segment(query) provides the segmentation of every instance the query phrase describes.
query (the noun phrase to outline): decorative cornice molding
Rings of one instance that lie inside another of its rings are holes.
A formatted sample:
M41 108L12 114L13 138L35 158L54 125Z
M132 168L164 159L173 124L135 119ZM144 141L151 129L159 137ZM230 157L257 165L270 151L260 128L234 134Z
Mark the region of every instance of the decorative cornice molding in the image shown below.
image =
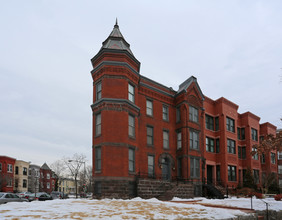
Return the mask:
M139 72L138 72L132 67L127 63L126 62L110 61L101 61L103 62L99 63L100 64L96 66L91 72L91 74L95 73L97 71L101 68L106 65L113 66L122 66L127 68L134 73L139 77Z
M169 98L174 98L174 95L168 93L164 91L154 87L143 82L140 82L139 85L147 88L159 93L161 93L165 95L171 97Z
M102 98L100 99L91 105L92 110L93 109L101 104L105 103L116 104L125 104L133 108L137 111L139 112L140 110L140 108L133 103L128 100L124 99L120 99L108 98Z

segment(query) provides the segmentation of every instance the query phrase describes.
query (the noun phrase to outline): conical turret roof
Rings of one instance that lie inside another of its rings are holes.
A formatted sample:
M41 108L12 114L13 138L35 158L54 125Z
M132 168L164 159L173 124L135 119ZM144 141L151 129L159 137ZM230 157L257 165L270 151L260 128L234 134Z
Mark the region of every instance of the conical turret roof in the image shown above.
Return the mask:
M130 49L130 44L127 43L120 31L119 28L117 20L116 19L116 24L115 24L113 29L109 36L103 43L101 50L104 49L102 48L108 49L125 50L129 52L132 56L133 55L132 51Z

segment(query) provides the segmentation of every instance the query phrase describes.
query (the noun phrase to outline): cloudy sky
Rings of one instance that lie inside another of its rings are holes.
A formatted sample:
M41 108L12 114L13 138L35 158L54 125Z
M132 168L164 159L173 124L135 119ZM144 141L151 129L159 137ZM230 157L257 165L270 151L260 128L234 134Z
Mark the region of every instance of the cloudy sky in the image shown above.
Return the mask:
M180 84L192 75L196 76L203 93L213 99L224 97L239 105L239 113L249 111L261 117L261 123L269 122L281 128L282 104L282 2L278 0L266 1L247 1L243 0L217 1L164 1L133 1L127 0L114 1L34 0L17 0L0 2L0 155L5 155L42 165L45 161L49 164L63 157L71 157L75 152L87 155L88 163L91 163L91 130L92 116L90 106L92 102L92 84L90 59L98 52L103 42L111 32L117 16L122 34L129 43L135 56L141 63L141 74L176 90Z

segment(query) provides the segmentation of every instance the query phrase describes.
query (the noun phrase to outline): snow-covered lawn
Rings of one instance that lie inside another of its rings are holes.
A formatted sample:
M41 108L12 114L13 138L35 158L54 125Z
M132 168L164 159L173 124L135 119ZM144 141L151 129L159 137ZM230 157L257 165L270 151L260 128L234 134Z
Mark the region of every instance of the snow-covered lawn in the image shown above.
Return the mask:
M240 199L234 198L222 200L210 200L203 198L197 198L198 202L193 204L187 204L171 202L163 202L156 199L143 200L139 198L128 200L123 200L107 199L99 200L77 199L57 200L41 202L40 201L17 203L8 203L0 206L0 219L100 219L179 219L183 218L188 219L219 219L232 218L241 215L250 215L246 213L238 210L207 207L196 203L222 204L226 206L234 206L246 208L250 208L250 199ZM282 210L282 202L277 202L273 199L267 199L265 200L271 204L269 209ZM253 199L254 209L265 209L264 203L256 199ZM180 199L174 198L174 201L183 201Z

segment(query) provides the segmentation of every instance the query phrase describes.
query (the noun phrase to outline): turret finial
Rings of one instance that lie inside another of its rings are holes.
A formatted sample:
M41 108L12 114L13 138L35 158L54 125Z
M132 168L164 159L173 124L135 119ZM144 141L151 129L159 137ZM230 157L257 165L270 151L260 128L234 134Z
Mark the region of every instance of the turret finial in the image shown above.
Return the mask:
M118 24L118 19L116 17L116 22L114 27L119 27Z

